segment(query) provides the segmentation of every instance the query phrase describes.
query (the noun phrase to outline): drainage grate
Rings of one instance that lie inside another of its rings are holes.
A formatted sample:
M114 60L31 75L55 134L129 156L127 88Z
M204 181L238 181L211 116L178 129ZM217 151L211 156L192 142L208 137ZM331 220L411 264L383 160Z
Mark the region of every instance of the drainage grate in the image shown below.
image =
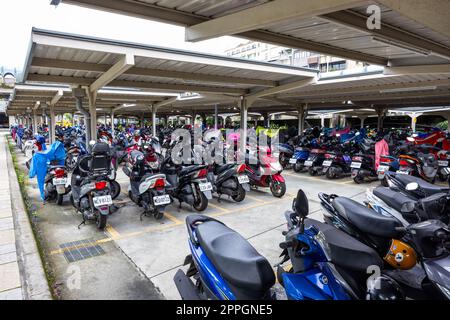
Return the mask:
M101 255L103 255L105 252L100 245L96 244L93 239L87 239L61 244L60 247L63 250L64 256L69 263Z

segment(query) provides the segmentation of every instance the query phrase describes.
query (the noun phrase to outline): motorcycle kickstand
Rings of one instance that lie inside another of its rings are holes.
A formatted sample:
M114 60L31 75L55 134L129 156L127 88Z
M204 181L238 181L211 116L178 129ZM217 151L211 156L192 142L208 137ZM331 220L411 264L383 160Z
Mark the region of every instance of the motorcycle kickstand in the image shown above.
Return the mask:
M218 199L217 200L219 204L221 202L221 198L222 194L218 193Z
M83 220L78 226L77 228L78 228L79 230L82 225L86 225L86 220Z

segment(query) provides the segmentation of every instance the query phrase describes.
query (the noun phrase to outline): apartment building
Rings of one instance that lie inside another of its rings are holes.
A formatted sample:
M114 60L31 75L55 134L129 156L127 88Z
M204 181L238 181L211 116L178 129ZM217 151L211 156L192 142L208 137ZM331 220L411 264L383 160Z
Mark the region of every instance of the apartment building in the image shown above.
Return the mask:
M225 51L226 56L270 62L301 67L307 67L320 70L320 72L328 72L348 70L364 67L364 63L310 52L297 49L282 47L270 44L251 41L248 41Z

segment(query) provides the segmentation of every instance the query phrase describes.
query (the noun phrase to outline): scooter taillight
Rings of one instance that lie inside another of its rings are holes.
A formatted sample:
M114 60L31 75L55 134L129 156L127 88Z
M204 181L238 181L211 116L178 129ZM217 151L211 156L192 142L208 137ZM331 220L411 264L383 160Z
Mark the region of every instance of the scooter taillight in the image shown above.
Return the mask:
M380 157L380 162L386 163L390 163L394 162L394 160L390 158Z
M244 164L242 164L238 166L237 169L237 173L241 173L245 172L246 169L246 165Z
M361 162L362 161L362 157L358 156L356 156L351 159L354 161Z
M60 178L64 177L65 173L65 170L60 168L58 168L54 170L55 174L55 177Z
M203 178L207 176L208 172L208 170L206 169L201 169L201 171L200 169L196 175L196 178Z
M325 154L325 158L328 159L334 159L335 157L335 155L329 154Z
M399 163L400 166L409 166L409 162L405 160L400 160Z
M107 183L106 181L99 181L101 182L96 182L95 184L95 188L98 190L102 190L106 187Z
M155 189L160 190L164 189L165 185L165 180L161 178L160 178L156 180L154 186Z

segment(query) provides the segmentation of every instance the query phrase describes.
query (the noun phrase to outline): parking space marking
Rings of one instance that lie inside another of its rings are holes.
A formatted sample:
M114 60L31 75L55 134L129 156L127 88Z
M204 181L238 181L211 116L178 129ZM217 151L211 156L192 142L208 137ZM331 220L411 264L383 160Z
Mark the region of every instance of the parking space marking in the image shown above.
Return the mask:
M174 216L174 214L164 211L164 216L166 217L173 222L177 224L182 223L182 221L178 219Z
M109 234L112 239L116 239L120 237L120 233L116 230L115 230L109 223L106 227L105 231Z
M246 197L247 197L253 200L260 202L266 202L263 200L259 199L256 197L251 196L247 194L246 193Z
M226 213L227 212L231 211L230 210L223 208L220 207L211 203L212 202L208 202L208 206L212 206L211 207L219 210Z
M309 177L302 175L296 175L289 173L283 173L284 175L300 179L304 179L321 182L328 183L339 184L337 185L347 184L352 187L359 187L356 185L349 184L349 182L354 183L353 181L348 181L342 182L330 180L319 179L316 177Z

